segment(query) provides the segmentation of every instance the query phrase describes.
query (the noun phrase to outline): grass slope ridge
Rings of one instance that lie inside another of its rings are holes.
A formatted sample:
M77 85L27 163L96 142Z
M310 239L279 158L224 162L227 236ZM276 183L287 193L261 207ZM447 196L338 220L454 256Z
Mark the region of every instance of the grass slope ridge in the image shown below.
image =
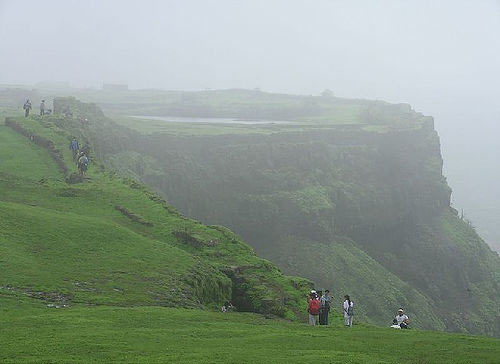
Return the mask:
M420 327L496 335L500 335L500 259L450 207L450 189L443 176L439 139L430 119L401 107L387 105L379 109L378 118L347 125L334 120L320 127L297 123L300 128L286 126L274 127L261 134L261 128L225 132L222 127L204 126L194 135L176 134L162 129L157 133L139 133L120 127L99 113L90 114L91 127L72 126L74 131L94 142L102 160L123 173L139 179L159 192L185 213L205 222L225 225L237 232L263 256L274 261L288 274L298 274L313 280L320 286L333 288L336 297L350 292L358 303L360 317L379 324L385 323L397 306L404 306L416 317L415 321ZM79 103L69 98L56 101L71 106L78 112ZM370 266L371 270L355 268L364 262ZM370 102L352 100L351 103L367 106ZM315 247L314 254L301 244ZM373 294L374 287L381 289L378 295ZM319 269L317 259L325 260ZM319 258L320 251L329 256Z
M222 227L209 227L184 217L143 186L105 171L95 159L84 183L72 184L65 183L63 171L57 165L54 155L62 161L70 172L75 170L67 145L70 135L64 127L64 120L56 116L49 118L8 118L7 123L12 127L18 126L37 139L50 141L50 152L4 125L0 125L0 242L2 274L0 278L0 294L40 298L52 304L69 305L80 303L103 305L149 305L195 307L218 307L223 301L233 299L240 309L293 318L303 310L303 298L310 284L305 280L283 276L276 267L269 262L257 257L250 247L241 242L233 233ZM149 224L137 222L138 217Z
M69 185L49 152L6 126L0 125L0 316L1 362L14 364L55 363L236 363L303 363L311 360L331 363L386 364L435 364L497 363L500 352L499 341L495 339L415 330L396 330L356 323L352 329L343 328L339 315L332 315L332 327L309 327L303 324L250 313L227 314L198 308L216 306L237 291L255 311L277 313L289 318L303 302L303 292L309 283L301 279L285 277L270 263L258 258L249 247L242 243L226 228L215 226L209 227L184 217L143 186L102 169L94 158L86 183ZM67 149L68 127L79 122L58 117L44 119L11 118L30 133L54 142L70 172L74 169ZM193 307L197 309L169 308L159 306ZM335 243L347 246L352 242L340 241ZM358 252L359 259L370 259Z

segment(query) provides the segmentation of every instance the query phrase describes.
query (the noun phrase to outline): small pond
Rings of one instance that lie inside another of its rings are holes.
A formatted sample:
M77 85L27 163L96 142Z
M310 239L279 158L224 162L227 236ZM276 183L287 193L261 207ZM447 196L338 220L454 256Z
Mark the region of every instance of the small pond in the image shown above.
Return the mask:
M255 120L247 119L231 118L209 117L190 117L168 116L130 116L133 118L153 120L157 120L166 122L179 123L195 123L218 124L235 124L252 125L289 124L294 123L290 121L269 120L261 119Z

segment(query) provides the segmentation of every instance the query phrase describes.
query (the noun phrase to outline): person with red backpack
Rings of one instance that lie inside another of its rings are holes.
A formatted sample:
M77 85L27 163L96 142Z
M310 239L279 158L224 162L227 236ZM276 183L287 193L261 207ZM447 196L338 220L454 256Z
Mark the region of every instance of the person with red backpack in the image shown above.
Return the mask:
M308 305L309 321L309 325L314 326L318 324L318 321L320 309L320 303L318 299L318 297L315 291L311 291L310 297Z

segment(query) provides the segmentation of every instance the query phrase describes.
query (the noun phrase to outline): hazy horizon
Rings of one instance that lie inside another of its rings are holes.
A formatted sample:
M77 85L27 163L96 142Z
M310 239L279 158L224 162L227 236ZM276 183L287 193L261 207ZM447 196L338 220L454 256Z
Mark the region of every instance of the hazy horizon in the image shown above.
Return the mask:
M66 81L76 87L99 87L104 83L126 83L132 88L153 88L187 90L242 88L300 94L317 94L328 87L339 97L376 99L411 104L415 110L434 116L443 147L446 175L452 188L455 208L462 209L492 246L500 247L499 231L485 231L484 219L500 208L500 199L495 182L500 179L498 137L500 133L500 1L493 1L315 1L140 1L22 1L0 0L0 84L34 84L44 81Z

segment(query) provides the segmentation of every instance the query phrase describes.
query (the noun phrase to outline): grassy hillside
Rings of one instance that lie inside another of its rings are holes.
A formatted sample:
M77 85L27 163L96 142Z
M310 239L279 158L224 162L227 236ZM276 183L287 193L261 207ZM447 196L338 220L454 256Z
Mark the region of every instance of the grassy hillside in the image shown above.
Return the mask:
M64 364L79 363L290 363L321 362L325 363L390 364L402 363L409 364L468 364L472 363L491 364L497 363L500 355L500 343L496 339L414 330L396 330L357 324L350 329L344 328L339 319L335 319L330 327L309 327L304 324L266 318L254 314L234 313L226 314L207 311L152 307L91 307L79 306L62 309L47 308L38 303L0 296L0 336L2 343L0 362L12 364L55 363Z
M50 157L47 151L32 144L24 143L24 147L20 147L19 144L22 139L16 132L11 129L5 127L1 123L0 143L1 153L1 169L6 172L19 177L28 177L32 179L39 179L45 176L50 176L56 179L61 177L56 165ZM20 164L21 160L23 163L21 168Z
M203 126L186 126L184 134L181 125L147 129L141 124L137 128L141 133L118 126L97 110L88 114L92 122L87 128L71 122L65 127L92 141L101 159L121 173L139 179L156 190L185 213L207 223L222 224L237 232L263 256L275 262L288 274L297 274L313 280L323 288L331 288L337 297L349 292L360 304L359 315L373 323L384 324L396 306L405 306L415 317L418 327L496 335L500 334L500 260L465 222L460 220L450 208L450 190L443 175L439 139L432 125L432 120L399 105L390 105L375 112L378 117L354 124L344 123L277 125L267 127ZM71 105L76 112L87 107L71 99L60 99L60 103ZM344 104L374 105L373 103L350 100ZM225 102L226 92L220 102Z
M308 327L301 316L305 309L304 295L309 288L309 281L284 276L269 262L259 258L228 229L217 226L206 226L183 216L142 185L107 171L93 155L89 173L81 183L71 183L75 168L66 144L73 133L83 138L79 119L56 116L42 119L38 118L9 117L8 126L0 125L0 319L0 363L36 363L303 363L311 360L332 363L426 363L496 363L500 353L499 340L487 338L414 330L396 330L359 323L359 315L353 328L344 328L338 313L337 295L330 327ZM326 249L334 249L339 259L333 266L338 266L350 254L361 263L356 267L378 277L377 269L389 280L398 281L362 251L348 248L352 242L342 239ZM243 311L253 311L266 314L216 312L221 303L229 298ZM387 289L386 282L369 281L373 293ZM452 221L443 221L443 228L455 231ZM321 195L314 198L317 206L326 207ZM301 318L301 323L277 318ZM415 300L425 305L424 299L416 296ZM308 194L301 194L300 204ZM326 251L324 265L329 265Z
M395 307L404 307L410 312L415 327L438 329L442 330L446 327L441 316L435 313L432 301L417 289L400 278L375 260L362 250L353 242L346 238L328 243L321 243L313 240L309 241L291 236L285 236L282 241L277 241L272 245L263 246L259 250L259 254L267 257L285 271L303 275L307 278L314 280L319 287L327 287L331 289L336 297L340 298L347 292L357 303L357 318L383 325L390 321L391 314Z
M234 234L222 227L209 227L184 217L143 186L105 171L95 159L83 183L69 184L75 169L67 146L70 135L57 124L57 119L36 119L13 118L9 120L11 128L0 125L0 248L2 271L0 278L1 291L38 298L59 304L153 305L191 307L219 307L224 301L232 299L240 309L292 318L304 311L303 298L309 287L309 282L296 278L285 277L270 263L257 257L250 247L240 242ZM33 137L33 141L14 131L12 127ZM50 153L40 145L49 146Z

